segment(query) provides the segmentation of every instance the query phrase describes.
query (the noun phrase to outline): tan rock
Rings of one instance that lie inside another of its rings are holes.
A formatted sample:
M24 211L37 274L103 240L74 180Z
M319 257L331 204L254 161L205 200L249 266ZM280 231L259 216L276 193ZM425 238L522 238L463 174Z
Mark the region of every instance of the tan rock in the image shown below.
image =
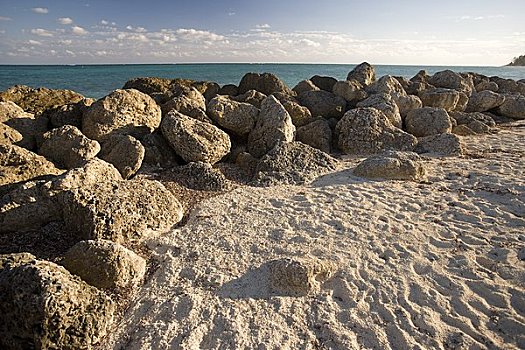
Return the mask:
M120 173L124 179L128 179L135 175L141 167L145 154L145 149L141 142L129 135L112 135L103 143L101 152L98 157L114 165L115 167Z
M364 160L354 169L353 173L358 176L367 178L376 179L403 180L416 181L424 179L426 172L420 157L416 153L410 152L387 151L387 152L373 156Z
M405 119L406 130L414 136L421 137L450 132L452 129L452 121L446 110L440 108L425 107L413 110L408 113Z
M352 71L348 73L346 80L355 80L362 84L363 86L367 86L371 84L376 81L376 75L374 67L367 62L363 62L355 67Z
M223 96L218 96L211 100L207 107L207 112L211 119L223 128L241 136L249 133L253 128L259 113L259 109L253 105L248 103L235 101Z
M296 135L296 140L315 148L330 154L332 142L332 131L328 122L324 119L320 118L304 126L297 128Z
M59 90L44 88L39 88L35 89L24 85L16 85L0 93L0 101L11 101L15 103L25 111L30 113L37 114L44 112L47 109L67 104L80 102L84 97L80 94L70 90Z

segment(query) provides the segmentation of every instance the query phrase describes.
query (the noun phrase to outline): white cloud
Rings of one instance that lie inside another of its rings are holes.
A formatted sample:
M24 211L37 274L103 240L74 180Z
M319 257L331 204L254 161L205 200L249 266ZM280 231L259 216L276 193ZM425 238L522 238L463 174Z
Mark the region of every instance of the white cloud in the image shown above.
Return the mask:
M54 33L50 31L41 28L37 28L35 29L31 29L31 34L37 35L43 37L53 37L54 35Z
M12 19L11 17L1 16L0 17L0 21L11 21Z
M267 24L259 24L255 26L255 28L260 29L268 29L272 27L270 25L266 23Z
M127 30L132 31L139 33L143 33L148 31L143 27L134 27L130 25L129 24L126 28Z
M229 12L228 15L229 16L235 16L236 14L236 13L232 11L233 12Z
M89 34L89 32L83 28L79 26L74 26L70 29L72 29L72 33L75 35L85 35Z
M33 45L41 45L43 44L39 41L35 40L30 40L29 39L28 44Z
M71 18L67 17L62 17L57 19L57 22L64 25L72 24L73 22L73 20Z
M182 28L176 30L175 33L182 38L189 41L219 41L226 40L224 36L216 34L212 32L193 29L186 29Z
M31 8L31 11L38 14L47 14L49 12L48 8L40 7L35 7Z
M100 24L104 25L108 25L109 23L109 21L103 19L103 20L100 21Z

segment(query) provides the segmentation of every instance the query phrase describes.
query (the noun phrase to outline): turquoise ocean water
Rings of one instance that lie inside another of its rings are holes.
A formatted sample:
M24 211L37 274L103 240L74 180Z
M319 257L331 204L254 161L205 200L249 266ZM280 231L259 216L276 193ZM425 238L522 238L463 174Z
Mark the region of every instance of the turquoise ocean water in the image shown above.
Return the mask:
M152 76L170 78L183 78L213 81L222 85L231 83L238 84L243 75L248 72L272 72L282 79L291 87L303 79L307 79L316 74L330 76L343 80L347 74L355 65L351 64L157 64L153 65L76 65L72 66L52 65L48 66L42 65L0 65L0 91L19 83L34 87L70 89L81 93L87 97L99 98L120 87L130 78ZM504 78L525 79L525 67L463 67L375 65L378 76L388 75L401 76L409 78L416 74L419 70L424 69L431 74L441 70L450 69L457 72L475 72L490 76L496 75Z

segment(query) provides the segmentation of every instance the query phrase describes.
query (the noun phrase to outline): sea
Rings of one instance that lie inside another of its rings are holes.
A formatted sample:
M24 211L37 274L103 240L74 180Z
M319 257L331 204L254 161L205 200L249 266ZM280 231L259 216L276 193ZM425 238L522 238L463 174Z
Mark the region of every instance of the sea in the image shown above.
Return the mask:
M150 77L181 78L216 82L221 85L230 84L238 84L245 73L252 72L261 73L265 72L274 73L284 81L288 86L293 87L301 80L308 79L314 75L331 76L340 80L344 80L350 70L354 68L357 64L235 64L156 64L90 65L0 65L0 91L12 86L21 84L33 87L44 87L56 89L70 89L92 98L100 98L121 87L130 79L137 77ZM518 80L525 79L525 67L423 66L385 65L374 65L378 76L389 75L410 78L422 69L426 70L429 74L448 69L458 72L474 72L483 74L487 76L496 76Z

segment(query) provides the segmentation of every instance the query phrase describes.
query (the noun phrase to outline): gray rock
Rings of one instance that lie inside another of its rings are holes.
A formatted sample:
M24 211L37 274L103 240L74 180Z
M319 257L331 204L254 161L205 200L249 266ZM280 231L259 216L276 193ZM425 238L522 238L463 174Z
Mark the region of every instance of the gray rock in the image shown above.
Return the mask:
M43 135L43 141L39 149L39 153L62 168L70 169L82 166L86 161L95 157L100 152L100 144L96 141L87 138L76 126L66 125L59 128L54 129Z
M368 98L356 104L357 107L372 107L382 111L392 124L396 127L401 128L402 126L402 121L399 109L395 102L389 94L382 93L378 93L369 96Z
M467 79L459 74L449 70L438 72L428 79L428 83L436 87L450 89L465 92L469 97L473 89L473 84L472 80Z
M311 80L302 80L293 88L293 92L294 92L298 95L299 95L304 92L311 91L318 91L321 89L315 85Z
M321 118L304 126L297 128L296 136L296 140L330 154L332 142L332 131L328 122L325 119Z
M333 91L333 87L337 81L338 80L332 77L315 75L309 79L316 86L322 90L326 91L331 92Z
M335 132L339 148L344 152L348 154L373 154L389 150L412 151L417 143L417 139L413 136L392 125L384 113L374 108L359 108L348 111L336 125Z
M408 152L389 151L382 154L376 155L366 159L359 164L354 170L353 173L357 176L374 179L382 179L401 180L418 181L424 179L426 172L420 157L416 153Z
M487 80L488 81L483 81L479 83L475 86L475 90L478 92L487 91L498 92L499 88L498 84Z
M196 190L211 191L223 191L229 188L229 184L228 181L222 172L212 167L211 164L202 162L192 162L185 165L172 168L169 172L170 178L172 178L178 183L185 187Z
M309 109L313 117L336 118L340 118L344 113L346 109L346 101L341 97L326 91L320 90L318 91L309 91L301 93L298 97L298 99L301 104Z
M0 256L0 263L3 267L0 271L0 294L2 298L0 305L0 347L4 349L92 349L94 345L100 342L109 331L116 309L115 303L102 292L73 276L64 268L53 263L39 260L27 253L22 257L18 254Z
M434 89L428 89L421 92L419 96L423 104L423 106L427 107L442 108L448 111L456 110L455 109L457 105L460 100L460 94L458 91L451 89L438 88Z
M367 62L363 62L357 66L350 72L348 74L346 80L355 80L362 84L363 86L367 86L373 83L376 79L376 75L374 67Z
M428 153L437 155L452 156L461 155L463 152L463 147L461 141L459 137L453 134L449 133L444 133L435 135L419 138L417 147L415 151L418 153Z
M223 96L217 96L209 102L207 109L207 113L211 119L223 128L236 134L241 136L250 133L254 127L260 110L253 105L248 103L234 101Z
M263 102L261 108L260 113L255 126L248 138L247 148L249 153L258 158L264 155L276 145L279 141L288 142L293 142L296 129L292 122L291 117L282 104L273 96L268 96Z
M452 129L452 122L446 110L440 108L425 107L413 110L408 113L405 119L406 130L414 136L421 137L450 132Z
M481 121L475 120L466 125L473 131L477 134L483 134L490 133L490 127Z
M380 93L388 94L407 95L404 89L397 79L389 75L385 75L373 83L366 87L366 92L370 94L382 94Z
M260 109L263 101L267 96L264 94L258 91L254 90L249 90L243 94L232 97L231 100L239 102L247 103L252 105L258 109Z
M115 167L121 174L124 179L128 179L135 175L142 165L143 160L145 156L145 149L141 142L129 135L111 135L102 145L102 149L99 155L100 158L114 165Z
M82 123L82 132L88 137L98 141L102 141L114 134L129 135L139 139L155 130L160 125L161 119L161 109L151 97L137 90L132 89L128 90L116 90L107 96L99 100L90 106L84 113Z
M471 129L466 125L465 124L461 124L454 127L453 126L452 132L453 134L461 136L467 136L476 135L477 133Z
M477 93L473 93L470 97L467 105L465 111L468 112L484 112L500 106L505 102L505 96L488 90L485 90Z
M161 129L162 133L167 140L178 155L182 157L187 162L192 162L201 161L213 164L217 162L230 152L231 142L227 133L208 123L204 123L189 117L183 115L175 111L171 111L162 119Z
M525 119L525 96L518 94L505 94L505 100L503 104L496 109L496 113L501 115L507 117L515 119Z
M248 73L244 75L239 84L239 94L243 94L250 90L255 90L260 92L266 95L271 95L272 93L281 92L288 94L292 93L290 89L286 85L283 81L273 74L271 73Z
M421 108L423 104L421 100L418 96L410 95L399 95L393 94L392 98L396 103L399 109L399 113L403 119L409 112L415 109Z
M427 70L420 70L415 76L410 79L411 82L428 83L429 78L430 80L430 75L425 71Z
M287 184L292 185L299 185L307 183L328 172L335 170L337 165L337 160L325 153L319 150L299 142L280 142L259 161L255 170L255 175L252 183L257 186L270 186Z
M346 100L349 104L355 106L356 103L363 100L367 98L368 96L367 92L363 90L363 85L355 80L348 81L339 81L334 84L333 89L333 93L337 96L339 96Z
M63 264L66 269L73 274L78 276L84 281L91 285L100 289L110 289L120 292L125 292L127 289L136 287L143 280L146 270L146 260L132 251L116 243L106 240L88 240L77 242L65 255Z
M296 99L291 96L280 93L277 93L272 95L276 97L290 115L293 124L297 127L303 126L315 120L308 108L300 105Z

